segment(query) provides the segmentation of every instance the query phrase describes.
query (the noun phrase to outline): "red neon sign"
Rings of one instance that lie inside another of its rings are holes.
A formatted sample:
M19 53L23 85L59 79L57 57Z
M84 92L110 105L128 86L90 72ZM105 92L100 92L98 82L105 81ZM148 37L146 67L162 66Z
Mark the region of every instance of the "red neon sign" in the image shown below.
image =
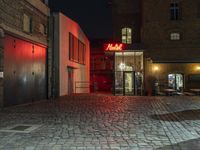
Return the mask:
M123 43L109 43L104 45L104 50L107 51L120 51L124 50L125 46Z

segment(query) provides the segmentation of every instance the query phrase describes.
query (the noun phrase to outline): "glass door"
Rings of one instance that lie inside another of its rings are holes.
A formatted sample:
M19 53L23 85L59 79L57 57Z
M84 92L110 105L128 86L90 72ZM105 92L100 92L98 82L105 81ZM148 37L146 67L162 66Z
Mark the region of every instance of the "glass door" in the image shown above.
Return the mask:
M115 72L115 95L123 95L123 81L124 83L123 78L123 72L121 71L122 72L119 71L117 72Z
M124 95L134 95L135 93L135 77L134 72L124 72Z
M181 92L182 92L184 85L183 87L184 81L183 74L169 74L168 77L168 84L169 88L175 89L176 91Z

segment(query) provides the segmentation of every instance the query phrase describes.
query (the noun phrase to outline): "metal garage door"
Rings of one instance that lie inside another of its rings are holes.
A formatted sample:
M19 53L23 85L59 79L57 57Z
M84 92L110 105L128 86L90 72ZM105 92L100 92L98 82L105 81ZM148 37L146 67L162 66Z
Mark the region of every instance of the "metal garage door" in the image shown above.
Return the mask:
M46 48L42 46L36 45L32 43L15 38L7 35L5 39L4 48L4 71L5 75L4 82L4 103L6 106L19 104L26 103L46 98Z

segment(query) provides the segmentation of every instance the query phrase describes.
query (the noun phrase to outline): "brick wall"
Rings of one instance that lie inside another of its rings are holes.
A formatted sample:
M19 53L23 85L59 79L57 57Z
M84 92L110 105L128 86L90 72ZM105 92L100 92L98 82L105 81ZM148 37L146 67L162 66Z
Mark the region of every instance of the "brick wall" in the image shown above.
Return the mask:
M141 8L140 10L141 1L139 0L113 0L112 3L112 12L113 30L113 37L115 41L121 41L121 29L125 27L133 28L132 29L132 42L135 43L139 43L140 41L140 30L141 26L140 22Z
M181 0L179 4L181 12L181 19L175 21L170 19L170 5L171 1L164 1L160 2L160 0L147 0L143 2L143 16L142 20L143 24L142 31L142 42L147 48L146 52L147 52L148 57L152 57L154 60L161 59L174 59L172 60L181 59L190 60L191 58L198 59L200 52L198 49L200 48L200 42L199 44L200 34L199 28L200 24L200 18L198 14L199 2L195 1ZM170 32L179 32L181 35L181 40L175 41L170 40Z
M31 5L32 4L25 0L19 0L15 1L11 0L0 0L0 21L1 19L0 25L5 31L19 36L23 38L25 38L32 41L46 45L47 45L47 35L42 34L40 31L40 24L42 24L48 27L48 15L47 15ZM23 31L23 15L25 14L29 15L32 17L33 27L33 31L32 33L28 33Z

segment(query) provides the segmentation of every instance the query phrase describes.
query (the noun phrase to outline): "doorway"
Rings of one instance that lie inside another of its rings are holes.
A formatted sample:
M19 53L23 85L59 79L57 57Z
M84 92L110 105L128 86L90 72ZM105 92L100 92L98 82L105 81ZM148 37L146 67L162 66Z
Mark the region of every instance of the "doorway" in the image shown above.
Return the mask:
M68 68L68 93L69 95L73 93L74 93L74 72L73 68Z
M124 95L135 95L135 76L134 72L123 72L124 76L123 74L124 78L123 77L124 82L122 83L124 83L123 87L124 91L123 90Z
M115 62L114 67L115 65L114 80L114 94L117 95L142 95L143 79L143 52L129 51L125 52L115 52Z
M168 77L168 87L173 89L179 92L182 92L184 85L184 79L183 74L169 74Z
M134 95L138 94L136 92L136 76L134 71L123 71L119 72L115 72L115 95Z

